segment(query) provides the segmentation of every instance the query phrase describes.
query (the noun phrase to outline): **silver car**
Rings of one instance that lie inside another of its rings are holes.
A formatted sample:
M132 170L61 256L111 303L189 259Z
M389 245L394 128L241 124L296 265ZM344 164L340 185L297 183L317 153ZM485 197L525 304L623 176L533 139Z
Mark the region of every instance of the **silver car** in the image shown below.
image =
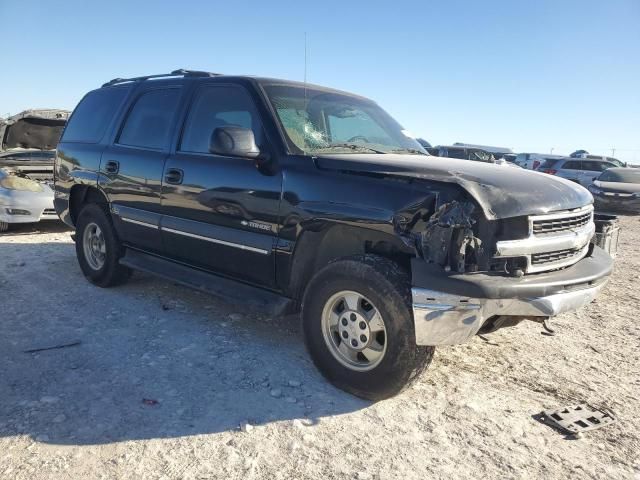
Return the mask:
M549 174L556 175L575 182L585 187L591 185L596 178L604 171L617 166L613 163L608 161L580 158L563 157L559 159L549 158L538 168L538 171Z
M10 224L38 222L42 220L59 220L53 206L54 193L50 185L53 183L53 168L55 157L55 148L69 115L67 110L29 110L5 119L0 119L0 138L3 142L0 146L0 231L8 230Z

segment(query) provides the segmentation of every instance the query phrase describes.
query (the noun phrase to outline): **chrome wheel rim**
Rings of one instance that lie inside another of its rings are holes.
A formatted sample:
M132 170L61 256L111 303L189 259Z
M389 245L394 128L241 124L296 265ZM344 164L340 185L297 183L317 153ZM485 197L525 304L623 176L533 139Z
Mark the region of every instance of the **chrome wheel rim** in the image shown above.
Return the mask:
M103 232L97 224L92 222L86 226L83 235L83 249L85 258L89 266L94 270L100 270L104 265L106 257L106 247Z
M384 320L376 307L365 296L353 291L340 291L330 297L325 304L322 314L322 331L325 342L331 353L342 365L352 370L361 371L367 371L376 367L385 356L387 344L387 338Z

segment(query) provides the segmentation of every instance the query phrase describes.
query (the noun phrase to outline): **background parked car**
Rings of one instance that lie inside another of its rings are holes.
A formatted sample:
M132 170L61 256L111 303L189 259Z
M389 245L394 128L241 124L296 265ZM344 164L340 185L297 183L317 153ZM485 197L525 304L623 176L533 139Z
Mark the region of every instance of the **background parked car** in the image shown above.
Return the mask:
M506 155L514 154L513 150L509 148L505 147L500 147L484 145L472 144L468 144L461 142L455 142L452 146L459 147L474 148L479 149L492 154L495 159L499 159L504 157Z
M595 207L597 211L616 213L621 212L640 213L640 168L610 168L602 173L588 188L594 198Z
M624 167L628 166L626 162L623 162L613 157L606 156L602 155L598 155L590 154L585 150L577 150L570 154L570 157L575 158L581 158L593 160L598 160L605 161L609 162L613 164L617 167Z
M455 146L439 146L435 147L437 150L437 156L444 157L478 161L489 163L495 163L495 159L491 153L479 148L473 147L468 147L453 145Z
M437 147L433 147L429 142L424 139L420 138L416 138L416 140L429 154L434 156L438 156L438 149Z
M586 159L580 159L568 157L564 157L560 159L547 159L537 170L545 173L562 177L580 184L586 188L604 171L617 165L606 161Z
M566 157L559 155L552 155L536 153L520 153L516 155L515 164L523 168L532 170L536 170L547 160L558 160Z
M53 205L54 194L50 186L53 182L53 170L55 155L55 148L69 115L66 110L41 109L37 110L29 110L0 121L0 231L6 231L10 224L39 222L41 220L59 220Z

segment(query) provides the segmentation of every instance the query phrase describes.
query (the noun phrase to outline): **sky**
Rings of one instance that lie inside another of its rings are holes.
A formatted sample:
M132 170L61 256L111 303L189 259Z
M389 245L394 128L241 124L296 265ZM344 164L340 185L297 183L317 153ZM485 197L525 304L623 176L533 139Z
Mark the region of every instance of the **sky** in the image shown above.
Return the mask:
M510 147L516 151L567 154L577 149L615 156L623 160L640 163L640 0L526 0L357 1L353 0L295 1L110 1L0 0L0 33L3 39L0 67L0 117L30 108L73 108L86 92L113 78L168 72L180 68L300 80L304 78L305 34L307 39L307 81L352 92L374 99L412 133L438 146L459 142Z

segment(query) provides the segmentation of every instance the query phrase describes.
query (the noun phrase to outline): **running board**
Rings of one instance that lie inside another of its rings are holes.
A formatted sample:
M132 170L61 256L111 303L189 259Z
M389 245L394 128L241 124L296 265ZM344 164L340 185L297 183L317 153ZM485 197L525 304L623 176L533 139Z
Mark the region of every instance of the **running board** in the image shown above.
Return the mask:
M187 266L159 257L127 248L124 256L120 259L119 263L132 269L142 271L179 284L217 296L230 303L236 303L257 313L275 316L290 313L293 301L288 298L266 290L255 287Z

